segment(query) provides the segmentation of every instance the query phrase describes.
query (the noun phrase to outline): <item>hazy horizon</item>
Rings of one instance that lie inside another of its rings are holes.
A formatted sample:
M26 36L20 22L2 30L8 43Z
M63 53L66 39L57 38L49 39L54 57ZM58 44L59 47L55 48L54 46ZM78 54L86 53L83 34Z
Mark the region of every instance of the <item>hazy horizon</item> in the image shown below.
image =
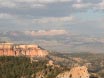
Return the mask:
M85 51L92 52L103 52L104 42L104 0L0 0L0 40L8 40L29 42L33 42L39 44L47 49L52 50L60 51L65 52L81 51L81 52Z

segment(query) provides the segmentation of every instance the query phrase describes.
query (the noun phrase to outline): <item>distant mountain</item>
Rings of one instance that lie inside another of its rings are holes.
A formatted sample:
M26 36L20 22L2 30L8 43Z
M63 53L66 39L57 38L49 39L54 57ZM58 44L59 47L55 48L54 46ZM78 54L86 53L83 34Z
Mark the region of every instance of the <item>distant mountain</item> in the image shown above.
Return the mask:
M56 30L46 31L41 31L43 30L39 31L37 30L35 31L4 31L6 32L2 31L0 33L0 39L1 43L3 41L9 42L20 43L35 43L39 45L48 50L53 51L68 53L71 52L98 52L96 53L101 52L103 52L104 50L104 37L96 37L85 35L65 34L67 32L61 30L58 32L61 32L56 35L55 35L51 34L53 33L55 34ZM48 32L52 35L49 35L45 32ZM62 34L63 32L64 34Z

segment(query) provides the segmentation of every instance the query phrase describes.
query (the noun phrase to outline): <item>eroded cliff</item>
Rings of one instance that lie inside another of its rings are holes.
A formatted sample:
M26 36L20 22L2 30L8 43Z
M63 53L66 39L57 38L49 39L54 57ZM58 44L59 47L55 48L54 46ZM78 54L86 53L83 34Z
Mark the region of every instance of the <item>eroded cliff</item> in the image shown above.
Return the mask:
M21 44L7 43L0 43L0 56L27 56L32 57L36 56L43 57L48 55L48 52L45 50L41 49L38 45L32 44Z

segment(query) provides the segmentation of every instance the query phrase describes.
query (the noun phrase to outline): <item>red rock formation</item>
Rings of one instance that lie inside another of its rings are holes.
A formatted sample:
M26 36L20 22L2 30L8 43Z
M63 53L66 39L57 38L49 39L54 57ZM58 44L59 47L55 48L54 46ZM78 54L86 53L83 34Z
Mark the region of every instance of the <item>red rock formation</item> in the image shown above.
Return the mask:
M1 43L0 46L0 56L22 56L20 55L32 57L37 56L43 57L49 54L48 53L46 50L44 50L40 49L37 45L32 45L34 44L30 45L31 44L27 45L28 44L24 45L26 44L20 44L6 43Z

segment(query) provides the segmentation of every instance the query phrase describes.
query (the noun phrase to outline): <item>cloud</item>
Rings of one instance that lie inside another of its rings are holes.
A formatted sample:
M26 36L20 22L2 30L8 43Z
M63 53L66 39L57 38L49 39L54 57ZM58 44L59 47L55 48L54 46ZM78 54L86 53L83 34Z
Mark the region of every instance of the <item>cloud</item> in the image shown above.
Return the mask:
M89 8L93 5L90 3L79 3L71 5L75 8L79 9L88 8Z
M15 3L11 1L5 0L1 0L0 3L1 8L2 7L6 7L11 8L16 7L16 3Z
M10 8L40 8L41 6L41 8L45 7L45 5L40 3L38 3L34 0L13 0L15 1L11 0L7 0L3 1L0 1L0 5L1 7ZM32 1L33 1L33 2L32 3ZM34 1L35 1L35 2L34 3Z
M38 7L42 8L48 4L52 3L56 3L60 2L60 3L64 2L68 2L73 0L1 0L0 3L1 8L2 7L15 8L40 8Z
M101 0L103 1L97 4L97 5L99 9L104 10L104 0Z
M81 0L76 0L77 3L81 3L83 1Z
M34 8L39 8L42 7L40 8L47 7L45 5L41 4L34 4L29 7Z
M23 32L27 35L36 36L49 36L62 35L69 33L68 32L64 30L41 30L37 31L27 31Z
M0 13L0 19L12 19L13 17L13 16L7 13Z
M51 10L50 6L51 4L51 7L54 7L54 3L55 5L56 3L58 8L58 6L60 3L63 7L67 5L67 6L71 7L73 13L74 11L74 13L77 12L76 8L79 9L87 8L88 9L100 9L100 10L104 9L104 0L100 1L100 0L95 1L97 0L91 0L93 1L87 0L0 0L0 5L1 7L12 8L19 8L17 9L25 8L23 9L29 8L27 9L32 8L41 8L45 9L43 8L47 9L50 8ZM56 8L54 8L54 9L58 9ZM69 7L68 9L70 9ZM53 6L52 5L53 3ZM62 5L63 4L65 5Z
M97 3L93 2L88 0L89 1L90 2L84 2L87 1L87 0L1 0L0 3L0 12L5 12L7 13L20 15L26 17L28 16L28 18L36 18L34 19L38 18L51 17L63 17L72 15L81 11L85 12L86 10L96 8L98 9L98 7L101 11L100 7L101 9L101 5L102 5L100 1Z
M35 22L42 23L53 23L62 22L60 23L64 22L62 23L67 22L71 22L75 20L75 17L73 16L69 16L65 17L50 17L38 19L33 19L33 23L37 23Z
M36 29L63 29L72 28L69 26L73 26L74 23L79 26L78 23L81 20L78 20L77 17L80 19L81 17L81 19L86 21L90 19L91 18L96 17L96 15L94 15L94 17L92 13L91 17L89 15L91 14L85 13L90 10L94 13L95 11L93 10L97 10L98 14L100 15L100 11L102 11L104 6L103 7L104 1L104 0L100 1L102 0L0 0L0 14L0 25L2 26L1 28L5 29L7 26L16 28L15 29L15 30L19 29L24 30L22 29L26 30L31 29L29 30ZM85 15L81 16L80 12L83 12L84 14ZM78 12L79 14L79 16L75 16ZM80 27L79 29L82 31ZM88 17L88 18L85 17L89 16ZM99 17L95 18L97 19ZM6 20L6 21L4 20L5 18ZM68 27L65 27L66 26Z
M60 2L64 2L73 1L71 0L16 0L14 1L21 2L29 2L42 3L49 3Z
M98 10L104 10L104 0L95 2L93 1L94 2L88 1L90 2L84 2L84 0L83 1L81 0L77 0L77 2L72 4L73 9L74 8L81 9L89 10L87 9Z

